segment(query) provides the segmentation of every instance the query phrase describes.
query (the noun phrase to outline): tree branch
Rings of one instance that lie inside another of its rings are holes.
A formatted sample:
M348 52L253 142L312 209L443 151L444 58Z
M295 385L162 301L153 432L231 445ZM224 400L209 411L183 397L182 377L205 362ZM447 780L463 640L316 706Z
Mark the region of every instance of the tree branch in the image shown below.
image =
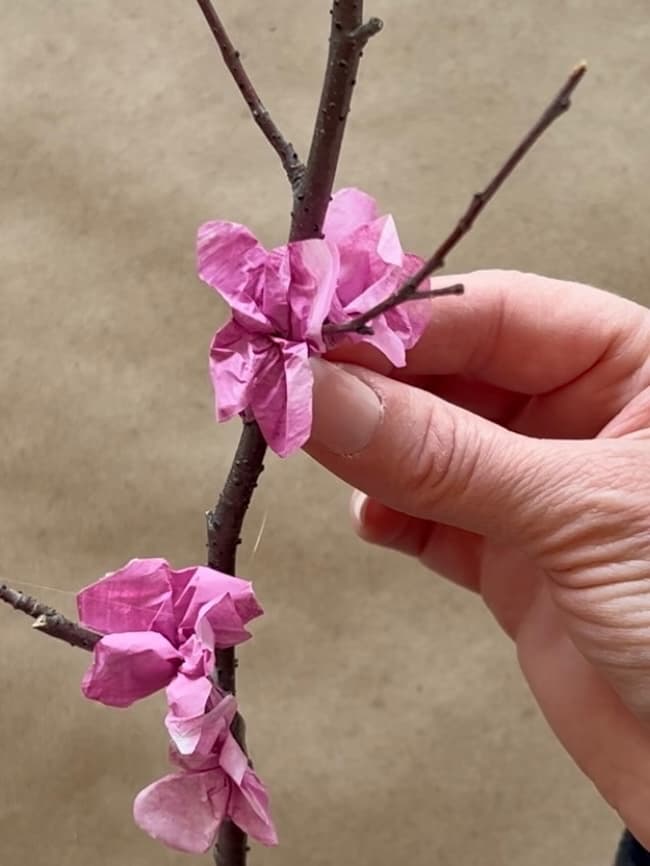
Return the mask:
M273 120L256 91L241 61L239 52L235 48L219 16L210 0L196 0L214 36L225 63L250 110L254 120L278 155L293 189L297 189L303 177L305 169L291 142L287 141Z
M331 10L330 43L324 80L303 184L295 198L290 240L295 241L322 236L322 227L330 200L359 64L365 46L369 38L379 32L384 24L377 18L372 18L363 24L363 2L355 0L334 0Z
M367 333L372 319L392 308L407 301L422 298L461 293L464 287L458 286L422 292L417 291L420 285L437 270L444 266L446 256L471 229L476 219L513 171L551 124L571 107L570 97L586 72L586 63L580 63L572 72L563 86L535 124L513 151L483 191L475 194L466 210L452 231L420 269L395 292L365 313L341 324L328 323L323 328L323 334L345 333L353 331Z
M38 631L64 641L73 646L90 651L103 636L99 633L86 628L75 622L68 619L54 609L40 602L34 598L10 587L5 584L0 584L0 600L6 603L15 609L24 613L35 620L33 627Z
M330 45L325 75L306 170L297 185L287 170L294 192L294 201L289 240L294 241L322 236L322 227L330 199L359 63L363 49L369 38L380 30L383 24L374 17L363 24L363 0L334 0L331 11ZM217 505L207 516L208 538L208 564L223 572L234 574L242 525L260 474L263 470L266 445L257 423L245 422L237 450ZM217 866L245 866L248 848L246 835L230 821L225 821L221 826L213 857ZM219 652L217 657L218 683L223 690L235 693L237 657L232 649ZM223 29L210 4L199 0L202 10L207 6L212 14L206 17L221 48ZM241 90L239 67L233 66L232 45L228 42L222 52L226 63ZM266 136L278 152L274 139Z

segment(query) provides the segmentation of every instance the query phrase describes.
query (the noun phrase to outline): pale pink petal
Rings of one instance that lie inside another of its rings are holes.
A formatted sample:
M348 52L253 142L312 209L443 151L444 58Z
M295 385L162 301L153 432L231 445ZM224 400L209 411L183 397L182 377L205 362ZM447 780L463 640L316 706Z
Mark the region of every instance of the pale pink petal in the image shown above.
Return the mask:
M334 195L329 205L324 225L324 233L327 239L331 240L338 244L359 227L372 221L378 217L378 211L376 201L369 195L355 188L343 188Z
M176 683L184 677L178 676L168 688L167 693L170 708L165 720L165 724L172 740L181 756L197 753L208 756L218 739L224 738L235 714L237 706L235 699L230 695L225 696L211 709L206 710L208 699L214 692L210 682L206 680L208 691L201 694L198 688L193 692L182 693Z
M164 559L134 559L117 571L108 574L102 579L80 591L76 596L80 620L85 625L103 633L134 631L146 631L152 627L172 640L174 633L174 621L171 603L171 592L169 582L169 566Z
M134 701L148 696L168 685L178 670L182 660L180 654L165 637L155 632L112 633L102 638L93 649L93 660L82 681L82 691L86 697L114 707L129 707Z
M210 347L210 376L215 395L216 414L219 421L226 421L245 410L250 405L251 399L252 384L264 366L266 353L273 352L273 344L267 337L249 334L240 323L231 320L215 334Z
M232 787L231 795L228 803L227 812L232 821L252 838L262 844L273 847L279 843L276 831L269 809L269 799L265 786L253 770L247 767L240 787Z
M198 275L222 296L236 313L236 318L251 331L270 332L272 328L262 309L266 261L268 254L247 228L239 224L222 221L214 221L203 224L198 230L197 247Z
M176 850L195 854L206 853L214 843L219 826L225 815L229 797L229 784L223 772L218 770L210 770L202 773L182 773L165 776L148 786L137 795L134 802L133 813L136 824L149 835Z
M228 816L242 829L252 837L263 844L270 845L277 845L277 836L269 811L268 795L262 782L249 766L247 757L230 732L220 748L220 765L231 781L231 795L228 807Z
M312 393L313 379L308 360L309 354L306 344L277 340L277 353L264 372L254 383L255 390L251 406L255 418L269 446L281 457L285 457L299 449L310 437L312 418Z
M309 340L313 347L323 351L323 345L321 333L322 326L329 313L335 293L339 271L339 256L337 247L333 243L320 239L312 239L290 244L291 268L291 282L288 293L288 302L291 309L290 328L283 334L293 340Z

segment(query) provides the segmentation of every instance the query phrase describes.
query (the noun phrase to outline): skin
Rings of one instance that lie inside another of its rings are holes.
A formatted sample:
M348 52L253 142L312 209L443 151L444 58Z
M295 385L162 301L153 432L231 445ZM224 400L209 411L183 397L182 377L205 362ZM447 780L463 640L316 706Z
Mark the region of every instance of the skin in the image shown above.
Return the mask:
M352 511L354 527L362 539L414 556L433 571L480 595L499 624L514 641L522 670L545 717L564 747L642 844L650 849L650 312L635 303L586 286L515 272L490 271L443 278L440 284L459 281L467 287L465 296L432 301L428 330L407 357L407 367L396 370L366 346L347 346L315 364L314 425L307 451L325 467L355 488ZM354 409L354 396L379 403L376 424ZM337 441L332 440L331 414L337 406ZM355 448L342 450L340 438L348 435Z

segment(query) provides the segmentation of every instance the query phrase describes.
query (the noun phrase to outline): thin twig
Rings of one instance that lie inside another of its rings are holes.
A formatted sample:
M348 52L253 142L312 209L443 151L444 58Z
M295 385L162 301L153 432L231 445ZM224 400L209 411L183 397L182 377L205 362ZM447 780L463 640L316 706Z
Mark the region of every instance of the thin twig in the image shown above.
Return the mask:
M295 241L322 236L322 227L329 204L360 60L365 46L370 38L381 30L383 25L380 19L372 18L363 23L363 3L359 0L335 0L332 6L330 40L326 70L303 184L295 199L290 241Z
M196 0L214 36L225 63L250 110L253 118L279 157L294 191L298 187L303 177L305 169L293 145L284 137L261 100L242 63L239 52L234 46L219 16L210 0Z
M436 271L444 266L446 256L470 230L477 217L541 136L550 125L571 107L570 97L586 72L587 67L584 61L574 69L563 86L535 124L517 146L484 190L474 195L468 207L452 231L421 268L394 293L365 313L341 324L328 323L322 328L325 334L343 333L352 331L366 332L373 318L406 301L423 297L435 297L438 290L431 292L418 292L418 287ZM454 291L443 290L442 294L459 293L463 288L451 287Z
M38 631L64 641L72 646L91 651L103 635L99 633L86 628L75 622L68 619L54 609L30 596L11 588L5 584L0 584L0 600L6 603L15 609L24 613L35 620L33 627Z

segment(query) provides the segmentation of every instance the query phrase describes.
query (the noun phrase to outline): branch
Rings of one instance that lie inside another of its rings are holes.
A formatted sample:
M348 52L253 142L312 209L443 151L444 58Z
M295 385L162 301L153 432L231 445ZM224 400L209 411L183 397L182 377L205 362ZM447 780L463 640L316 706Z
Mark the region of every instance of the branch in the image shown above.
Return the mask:
M294 241L322 236L322 227L329 204L359 64L365 46L370 38L381 30L383 25L379 18L372 18L363 24L363 3L359 0L334 0L331 11L330 43L324 81L303 184L296 197L290 239Z
M293 189L297 189L303 177L305 169L292 144L286 140L267 110L255 89L241 61L239 52L235 49L221 20L210 0L196 0L214 36L225 63L250 110L254 120L278 155Z
M517 146L483 191L474 195L468 207L453 230L422 267L395 292L365 313L341 324L328 323L323 328L323 334L343 333L353 331L366 333L373 318L400 304L415 299L462 293L463 287L459 285L422 292L417 291L422 282L444 266L446 256L471 229L476 219L513 171L551 124L571 107L570 97L586 72L587 67L584 61L574 69L563 86L535 124Z
M5 584L0 584L0 600L31 617L35 620L33 627L38 631L64 641L73 646L90 651L103 636L99 633L86 628L75 622L68 619L54 609L19 591L11 588Z
M294 188L294 202L289 239L293 241L322 236L322 227L330 199L357 72L363 49L369 38L381 29L382 23L374 17L363 23L363 0L334 0L331 11L330 45L325 75L306 169L296 184L284 158L285 150L276 146L277 138L263 131L280 156ZM221 571L235 574L236 554L244 519L263 466L267 446L256 422L245 422L237 450L217 505L207 516L208 540L208 564ZM248 848L246 835L229 820L221 826L213 857L217 866L245 866ZM211 4L198 0L221 48L226 63L247 101L251 106L241 82L250 87L249 80L240 78L243 70L225 33ZM217 654L218 685L226 691L235 692L237 662L234 650L224 650Z

